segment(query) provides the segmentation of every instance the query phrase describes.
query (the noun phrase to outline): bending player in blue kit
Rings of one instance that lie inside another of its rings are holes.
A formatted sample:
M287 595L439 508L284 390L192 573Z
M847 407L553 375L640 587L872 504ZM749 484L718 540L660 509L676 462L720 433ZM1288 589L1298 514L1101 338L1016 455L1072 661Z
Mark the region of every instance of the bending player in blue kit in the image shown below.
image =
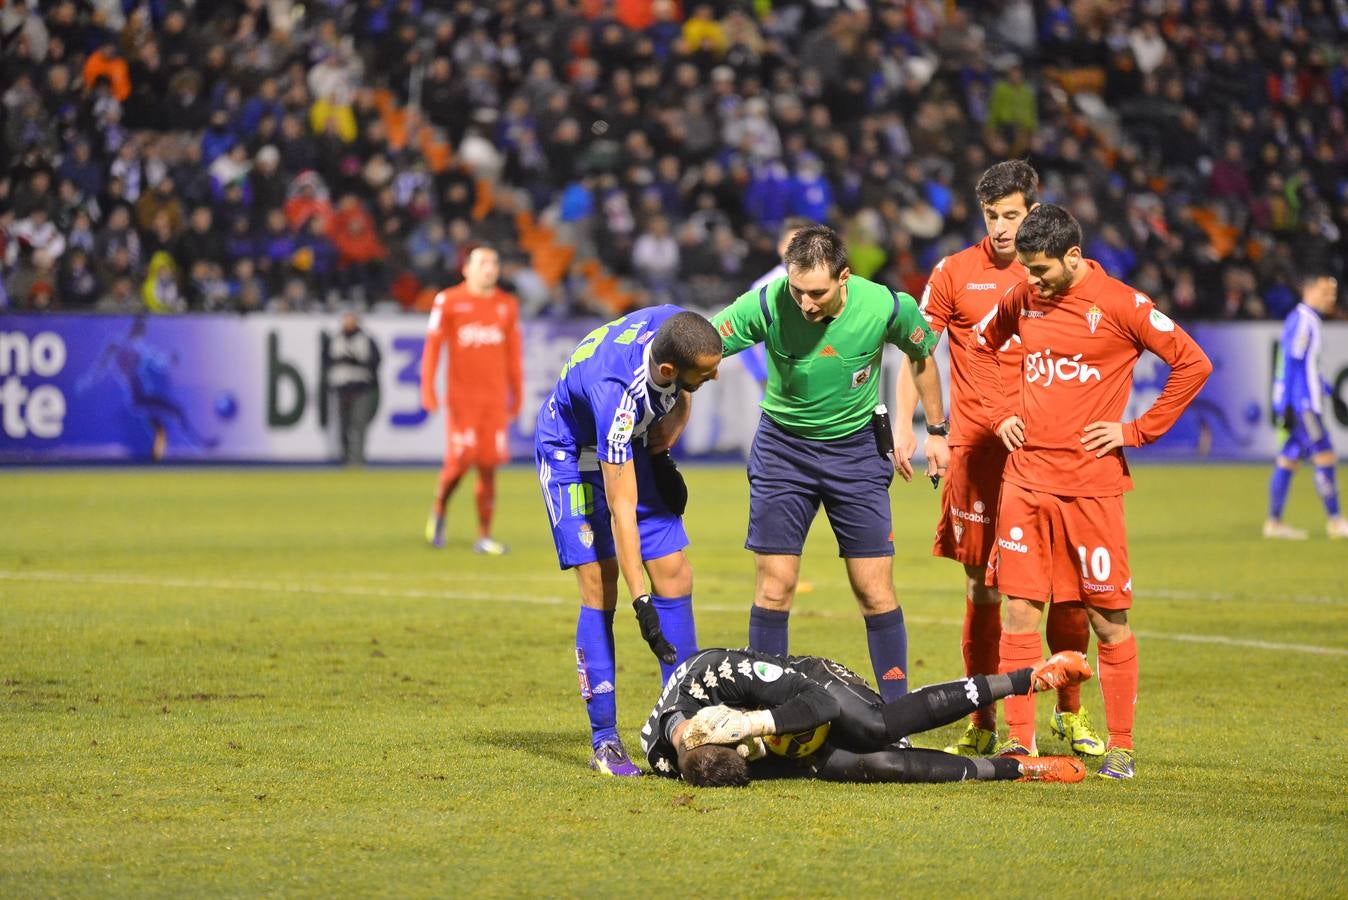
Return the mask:
M697 648L691 601L692 571L682 550L689 544L681 519L687 492L667 453L688 420L692 391L717 376L722 354L721 337L705 318L666 304L629 314L592 331L580 343L564 366L553 393L539 411L535 439L536 461L559 564L576 570L581 604L576 636L577 671L592 730L592 769L608 775L640 775L617 736L613 625L619 572L628 586L642 635L660 660L663 680Z
M1283 522L1282 517L1293 474L1307 456L1313 462L1315 486L1327 513L1326 531L1330 538L1348 538L1348 522L1341 513L1335 477L1336 456L1324 420L1325 397L1330 397L1335 413L1348 423L1348 409L1319 371L1322 318L1333 311L1337 302L1337 279L1326 273L1310 273L1303 280L1302 301L1287 318L1282 335L1276 369L1272 407L1274 415L1285 431L1286 437L1277 459L1270 485L1269 515L1263 526L1264 538L1304 540L1308 533Z

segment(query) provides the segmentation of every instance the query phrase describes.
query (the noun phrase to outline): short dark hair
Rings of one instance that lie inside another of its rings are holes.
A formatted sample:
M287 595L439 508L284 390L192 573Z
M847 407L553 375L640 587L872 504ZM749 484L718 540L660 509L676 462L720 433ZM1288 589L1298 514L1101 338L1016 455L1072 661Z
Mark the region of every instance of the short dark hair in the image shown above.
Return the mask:
M778 234L778 239L780 240L802 229L809 227L814 224L809 218L801 216L790 216L784 220Z
M988 168L979 179L974 190L980 205L989 205L1017 193L1023 194L1027 210L1036 203L1039 178L1035 169L1023 160L1006 160L997 163Z
M734 748L715 744L707 744L680 754L679 767L684 781L695 787L743 787L750 783L747 763Z
M720 357L723 352L722 340L716 328L704 317L694 312L682 311L665 320L657 330L651 345L651 358L656 364L669 363L681 371L695 367L698 361L710 356Z
M811 270L822 264L826 264L831 277L836 278L848 264L848 256L844 240L834 230L824 225L812 224L801 229L791 240L783 257L784 264L789 268L793 267L805 270Z
M1082 232L1077 220L1063 207L1052 204L1041 204L1027 215L1016 234L1015 243L1017 252L1026 254L1043 253L1052 259L1063 259L1071 247L1080 247L1082 243Z

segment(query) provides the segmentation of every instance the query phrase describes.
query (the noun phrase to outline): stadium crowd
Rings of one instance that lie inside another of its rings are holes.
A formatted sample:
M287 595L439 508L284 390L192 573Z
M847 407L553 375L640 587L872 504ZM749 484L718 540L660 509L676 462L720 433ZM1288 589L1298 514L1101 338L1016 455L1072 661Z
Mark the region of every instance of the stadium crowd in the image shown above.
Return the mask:
M1023 156L1043 175L1042 199L1069 207L1086 229L1086 253L1181 319L1281 317L1295 304L1298 270L1341 270L1348 255L1348 0L936 0L725 2L658 0L315 0L196 0L17 0L0 7L0 303L17 310L294 311L395 300L410 307L425 289L454 283L465 246L485 240L502 249L505 281L519 294L525 316L568 314L592 308L579 263L593 258L637 288L638 303L673 301L701 309L720 308L775 262L776 227L788 215L830 222L846 235L855 272L919 295L936 260L979 239L983 223L967 188L992 161ZM517 228L521 210L548 221L578 260L552 284L531 268Z

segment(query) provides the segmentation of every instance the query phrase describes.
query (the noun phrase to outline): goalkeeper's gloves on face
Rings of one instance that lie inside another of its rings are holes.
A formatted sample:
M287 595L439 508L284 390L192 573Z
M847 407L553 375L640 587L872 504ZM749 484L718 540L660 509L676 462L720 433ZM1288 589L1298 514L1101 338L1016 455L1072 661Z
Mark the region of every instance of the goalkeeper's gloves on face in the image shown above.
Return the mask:
M677 660L677 652L663 635L657 610L653 606L650 594L643 594L635 599L632 604L637 618L641 636L646 641L657 658L666 665L673 665Z
M676 515L683 516L687 507L688 493L686 484L669 452L665 451L650 457L653 476L657 490L665 506Z
M716 705L700 709L690 720L682 736L683 749L687 751L706 744L736 745L747 739L773 733L775 725L770 712L764 710L745 712L723 705Z

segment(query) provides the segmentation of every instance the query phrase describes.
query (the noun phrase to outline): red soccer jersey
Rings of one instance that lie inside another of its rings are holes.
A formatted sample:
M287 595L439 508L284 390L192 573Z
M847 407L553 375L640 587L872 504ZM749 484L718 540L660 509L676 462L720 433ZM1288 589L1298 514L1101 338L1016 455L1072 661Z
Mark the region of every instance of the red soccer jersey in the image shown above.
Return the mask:
M443 348L448 347L450 357L445 405L458 410L492 407L505 409L512 419L518 412L522 395L521 341L518 320L518 303L512 295L499 289L484 297L472 295L462 284L435 294L422 356L421 383L423 407L433 408L436 404L435 381Z
M950 446L967 445L1000 440L987 426L978 387L973 380L967 358L976 342L973 329L994 307L1007 290L1026 279L1026 272L1017 260L1003 266L996 258L989 237L976 244L943 259L935 268L923 294L921 309L934 330L948 332L950 354ZM1023 356L1020 343L1013 339L1001 349L1004 389L1008 396L1017 396L1020 387L1019 370Z
M989 389L981 394L987 422L994 428L1014 414L1024 421L1025 445L1008 457L1003 480L1029 489L1073 497L1104 497L1122 494L1133 486L1121 448L1099 458L1081 444L1084 426L1099 421L1120 422L1131 392L1133 369L1143 350L1150 350L1172 368L1163 392L1144 416L1123 425L1124 444L1135 447L1153 441L1171 427L1202 387L1213 367L1196 343L1143 294L1109 276L1093 261L1085 260L1090 272L1079 284L1062 296L1043 301L1027 281L1011 288L979 327L980 342L968 358L976 385L1002 385L995 348L1019 334L1024 349L1023 376L1018 393L1007 396Z

